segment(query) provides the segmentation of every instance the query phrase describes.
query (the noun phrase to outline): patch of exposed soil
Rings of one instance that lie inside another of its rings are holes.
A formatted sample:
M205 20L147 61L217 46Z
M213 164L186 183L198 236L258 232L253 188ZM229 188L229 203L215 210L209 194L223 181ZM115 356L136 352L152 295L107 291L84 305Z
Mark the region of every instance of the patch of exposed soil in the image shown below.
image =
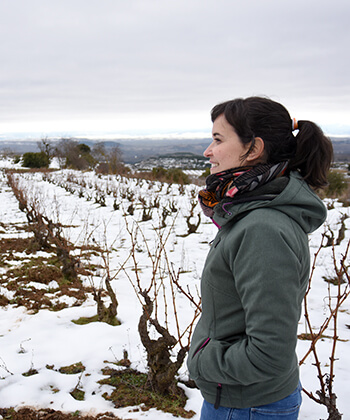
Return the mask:
M66 296L75 299L71 305L76 306L80 306L86 299L86 295L87 289L83 287L82 282L77 278L69 281L64 278L61 271L57 266L52 259L36 258L35 257L13 268L9 268L0 278L1 285L14 293L14 297L8 302L20 306L24 306L29 310L36 312L41 309L60 310L68 306L65 302L60 302L60 298ZM47 286L55 280L57 286L51 287L40 287L40 285ZM5 305L6 301L3 299L0 304Z
M16 252L23 253L21 252L31 253L39 249L38 248L38 247L33 239L34 238L2 238L0 242L0 253L11 253Z
M107 400L113 402L116 408L133 406L137 406L141 405L141 410L146 411L152 408L156 408L161 411L170 413L181 418L192 418L195 414L193 410L188 411L184 408L187 402L187 398L184 391L178 387L176 394L163 395L156 393L148 386L147 379L147 374L142 373L128 367L125 369L121 369L106 368L101 372L109 378L100 380L99 383L112 386L114 389L110 394L106 393L102 396ZM116 363L120 365L122 363Z
M51 409L43 409L37 410L30 408L22 408L17 411L12 408L4 408L0 410L0 414L3 419L14 420L121 420L120 418L115 416L111 413L107 413L99 414L95 416L87 415L81 415L77 412L73 413L64 413L60 411L56 411Z

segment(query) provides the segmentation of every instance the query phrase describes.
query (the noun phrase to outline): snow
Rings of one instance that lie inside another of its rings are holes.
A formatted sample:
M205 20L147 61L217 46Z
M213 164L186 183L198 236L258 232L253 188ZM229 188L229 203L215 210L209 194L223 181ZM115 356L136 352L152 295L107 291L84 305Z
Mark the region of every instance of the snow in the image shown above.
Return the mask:
M116 176L98 176L91 172L58 171L47 174L28 173L17 175L19 183L25 190L30 200L37 200L41 211L54 221L64 224L64 236L76 245L93 244L110 251L108 263L113 286L119 303L118 310L119 327L97 322L78 326L71 320L96 315L96 304L91 295L81 306L73 306L75 299L64 297L68 307L59 311L41 309L36 313L21 306L8 305L0 307L0 407L19 407L27 406L90 414L112 412L121 418L166 420L176 418L172 415L155 410L143 411L137 407L114 408L113 404L102 397L105 392L111 393L112 387L97 383L103 378L102 369L123 357L123 350L127 351L133 368L146 372L146 355L140 340L137 327L141 311L141 306L133 287L120 266L125 263L125 269L134 280L132 260L127 260L131 244L127 229L134 229L136 220L142 233L136 239L141 281L147 286L153 266L147 251L155 249L161 229L154 229L160 225L162 208L172 201L179 211L168 216L165 230L169 235L166 244L167 255L176 269L181 268L180 282L195 294L199 287L201 272L210 243L217 229L203 217L197 233L184 236L187 231L186 220L199 187L194 185L186 186L182 192L176 184L170 188L165 184L123 179ZM350 418L350 401L348 397L348 379L350 372L349 316L350 298L342 305L338 320L338 333L341 340L337 342L335 372L335 392L338 396L337 405L344 419ZM312 324L317 330L328 315L328 284L321 278L333 273L331 247L322 249L318 257L309 298L309 311ZM30 237L31 233L18 230L28 222L25 214L19 210L17 200L8 186L4 171L0 176L0 238ZM328 224L338 233L342 214L350 214L350 209L335 203L334 209L330 210L326 224L310 236L311 256L318 250L323 232ZM136 198L142 196L149 203L158 195L160 202L159 209L153 208L151 221L141 222L142 207L137 198L134 216L126 215L131 194ZM314 393L319 387L313 357L309 356L300 368L303 386ZM327 419L327 410L304 395L300 419ZM176 292L180 324L183 326L193 318L193 308L184 296ZM195 411L194 420L198 420L202 401L199 391L181 385L188 396L186 409ZM101 256L91 256L91 262L103 265L94 276L82 278L85 285L100 285L106 273ZM317 344L322 367L327 370L332 342L324 337ZM87 368L82 374L69 375L60 373L58 368L80 362ZM33 282L26 286L51 291L53 299L57 299L54 292L58 285L54 280L47 285ZM340 258L349 239L349 219L345 219L345 238L336 249L336 256ZM86 392L84 401L77 401L69 394L77 385ZM309 341L299 340L297 351L299 358L303 357L310 345ZM110 194L105 194L106 207L95 203L96 193L110 189ZM0 293L12 299L14 293L1 286ZM185 362L179 373L181 378L188 379ZM299 332L307 332L303 316L299 325ZM193 223L198 219L199 205L194 208ZM169 312L169 324L175 333L174 319ZM31 376L22 376L32 368L39 372ZM121 206L119 210L112 209L115 201ZM333 332L331 326L325 334L332 336ZM8 168L11 164L7 161L1 165ZM36 257L45 255L43 251L38 251ZM331 295L337 291L332 285ZM6 271L2 266L0 276Z

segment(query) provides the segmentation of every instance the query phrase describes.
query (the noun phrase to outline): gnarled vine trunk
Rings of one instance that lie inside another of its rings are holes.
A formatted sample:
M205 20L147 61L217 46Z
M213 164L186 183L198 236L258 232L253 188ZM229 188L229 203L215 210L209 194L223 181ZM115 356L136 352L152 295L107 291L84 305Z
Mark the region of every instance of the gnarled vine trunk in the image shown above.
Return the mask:
M164 395L169 394L174 395L182 392L176 385L177 382L175 376L182 364L189 348L185 347L181 348L177 355L176 361L171 361L171 351L177 343L177 340L171 335L167 329L161 326L157 320L151 318L153 310L153 303L146 291L141 292L145 302L142 314L139 321L138 328L141 340L147 352L147 364L149 369L147 382L149 387L156 392ZM152 325L161 336L155 340L150 338L149 331L149 325Z

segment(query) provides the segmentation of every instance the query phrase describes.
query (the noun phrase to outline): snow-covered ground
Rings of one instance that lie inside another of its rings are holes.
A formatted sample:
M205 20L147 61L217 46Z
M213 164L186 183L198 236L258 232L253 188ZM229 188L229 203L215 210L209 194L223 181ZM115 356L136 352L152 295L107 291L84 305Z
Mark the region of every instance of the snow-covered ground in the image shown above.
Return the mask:
M114 176L108 177L70 171L58 171L46 175L29 173L18 175L19 185L25 189L29 199L36 200L42 212L54 221L64 224L64 236L76 245L92 243L110 251L108 266L113 279L111 283L119 302L118 315L121 325L117 326L96 322L85 325L77 325L71 320L96 315L96 304L91 295L81 306L74 306L74 299L52 295L53 299L65 301L68 307L59 311L44 309L35 312L13 305L0 306L0 407L20 407L27 406L93 414L109 411L122 418L164 420L176 417L156 410L144 411L131 407L115 409L113 404L102 397L105 392L111 393L112 387L97 383L104 378L101 370L122 357L125 349L134 369L146 371L146 355L140 340L137 327L142 308L131 283L123 270L118 271L122 263L132 279L135 278L131 260L126 261L132 243L127 228L134 229L136 220L141 232L136 241L141 280L147 287L153 266L147 250L155 250L160 231L167 232L166 254L176 269L181 268L180 283L194 292L199 288L201 272L210 243L216 232L216 227L203 218L197 232L186 236L187 230L186 218L194 207L191 223L196 224L200 210L195 204L198 187L190 185L181 190L179 186L124 179ZM348 379L350 372L349 314L350 298L342 305L338 320L338 335L341 340L337 342L334 390L338 397L337 402L344 419L350 419L350 401L348 397ZM332 275L333 269L331 246L319 252L308 301L311 323L317 330L329 314L328 284L321 277ZM7 183L5 173L0 173L0 239L31 236L19 228L28 222L25 214L19 210L18 203ZM304 387L315 394L319 386L312 354L301 367L301 376ZM304 395L300 419L327 419L326 409ZM193 308L182 294L176 293L180 328L185 328L193 315ZM329 211L327 223L338 234L342 214L350 215L350 210L335 202L335 208ZM188 396L187 409L197 412L193 419L198 420L202 400L199 391L182 386ZM317 344L322 367L326 374L332 343L331 339L325 338ZM152 219L141 223L142 207L139 196L149 204L158 198L160 207L152 209ZM59 372L59 368L80 362L86 367L84 374L66 375ZM317 252L325 226L310 236L311 256ZM336 248L336 257L340 258L349 240L349 219L345 219L345 237ZM162 219L161 209L171 203L179 210L168 215L165 228L158 229ZM82 278L85 285L101 284L106 271L102 268L91 278ZM69 394L77 385L85 391L85 399L80 402ZM301 359L311 345L309 341L299 340L297 351ZM15 293L0 284L0 294L11 300ZM132 195L136 204L134 214L130 215L127 211ZM17 253L17 263L12 253L10 265L19 264L20 258L30 257ZM89 262L103 265L101 255L94 255ZM175 335L176 329L169 308L169 325ZM302 316L299 333L308 332ZM180 370L180 377L187 379L185 363ZM33 368L39 373L29 376L22 375ZM53 285L32 284L31 287L45 287L54 289ZM331 296L335 295L337 288L331 285ZM96 203L103 196L106 206ZM9 268L0 266L0 276ZM330 327L325 334L332 337L333 331ZM2 167L11 165L3 161Z

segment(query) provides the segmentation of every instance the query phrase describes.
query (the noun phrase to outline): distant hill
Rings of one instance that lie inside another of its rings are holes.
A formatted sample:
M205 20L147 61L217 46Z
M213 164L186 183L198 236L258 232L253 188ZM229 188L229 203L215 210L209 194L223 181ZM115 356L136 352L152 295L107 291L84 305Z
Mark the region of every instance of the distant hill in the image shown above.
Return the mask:
M343 138L338 138L332 139L332 141L334 152L334 160L337 161L350 162L350 137L345 137Z
M75 138L80 143L85 143L91 147L98 142L104 143L106 148L117 146L121 149L125 163L133 164L144 161L152 157L167 157L176 154L179 158L181 153L185 159L187 154L193 154L198 156L202 156L204 151L211 141L209 137L208 138L184 139L151 139L153 138L137 139L93 140L88 138ZM32 151L33 152L38 151L38 144L39 140L5 140L0 139L0 152L11 152L15 154L21 154ZM350 137L344 137L342 138L332 138L335 156L335 160L349 162L350 160ZM52 143L58 142L59 139L52 139Z
M124 162L132 164L143 161L148 158L177 153L190 153L202 156L203 152L211 141L210 138L196 139L116 139L115 141L107 140L93 140L86 138L81 138L77 139L71 138L92 147L97 143L104 143L106 148L117 146L121 149ZM41 141L27 140L0 140L0 152L11 152L15 154L22 154L28 152L34 152L39 151L38 144ZM58 142L58 139L52 139L53 144Z

